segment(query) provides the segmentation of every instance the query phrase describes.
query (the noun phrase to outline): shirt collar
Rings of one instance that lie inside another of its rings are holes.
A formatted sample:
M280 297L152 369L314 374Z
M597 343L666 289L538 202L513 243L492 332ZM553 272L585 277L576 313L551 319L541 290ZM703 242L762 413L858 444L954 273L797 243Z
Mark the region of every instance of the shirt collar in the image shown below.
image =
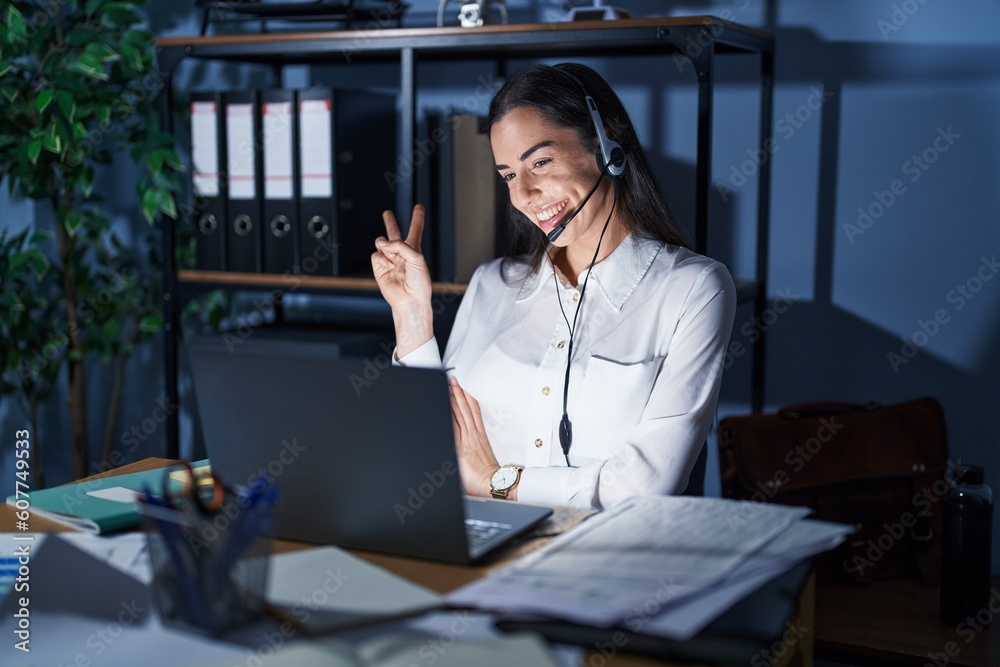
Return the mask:
M620 311L663 247L663 243L656 240L637 238L630 234L623 241L610 255L592 268L591 290L596 287L615 311ZM538 271L532 273L525 278L515 300L521 302L530 299L536 295L546 280L551 280L554 270L547 253ZM586 276L586 268L578 277L578 285Z

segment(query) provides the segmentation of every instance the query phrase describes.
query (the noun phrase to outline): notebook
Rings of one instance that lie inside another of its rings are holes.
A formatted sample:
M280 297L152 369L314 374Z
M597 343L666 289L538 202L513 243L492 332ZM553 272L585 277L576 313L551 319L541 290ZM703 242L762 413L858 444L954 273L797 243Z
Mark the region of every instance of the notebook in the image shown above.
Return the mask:
M315 342L248 339L238 346L227 345L222 336L196 338L187 346L202 433L213 470L231 485L249 484L262 475L282 488L275 525L275 537L455 563L478 562L550 516L552 509L463 496L456 456L447 378L442 370L392 367L387 354L358 358L341 356L336 348Z

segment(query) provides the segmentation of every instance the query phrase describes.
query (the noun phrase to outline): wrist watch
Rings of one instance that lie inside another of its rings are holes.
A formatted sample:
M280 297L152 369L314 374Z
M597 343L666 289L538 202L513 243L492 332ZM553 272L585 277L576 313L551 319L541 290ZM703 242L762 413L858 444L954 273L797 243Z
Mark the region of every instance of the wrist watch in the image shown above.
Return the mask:
M519 482L522 468L510 465L506 465L501 467L490 477L491 493L492 497L498 499L508 499L508 495L512 489L514 489Z

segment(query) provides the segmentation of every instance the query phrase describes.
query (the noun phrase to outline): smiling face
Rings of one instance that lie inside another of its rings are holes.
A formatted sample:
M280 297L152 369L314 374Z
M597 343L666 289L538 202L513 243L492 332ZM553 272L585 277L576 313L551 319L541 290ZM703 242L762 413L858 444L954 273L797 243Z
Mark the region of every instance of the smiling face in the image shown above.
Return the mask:
M600 176L594 152L587 150L574 129L554 126L535 108L518 106L510 111L492 126L490 137L497 171L508 187L512 204L546 235L577 211ZM611 181L604 179L582 211L566 228L554 245L562 247L573 245L579 240L595 247L612 203Z

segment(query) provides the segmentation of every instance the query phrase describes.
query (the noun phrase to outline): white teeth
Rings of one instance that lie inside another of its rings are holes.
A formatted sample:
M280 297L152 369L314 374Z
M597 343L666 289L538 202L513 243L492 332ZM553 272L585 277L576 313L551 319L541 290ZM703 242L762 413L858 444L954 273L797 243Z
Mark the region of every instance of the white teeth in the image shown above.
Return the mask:
M537 217L540 222L546 222L563 210L566 206L566 202L563 202L554 208L548 209L538 214Z

